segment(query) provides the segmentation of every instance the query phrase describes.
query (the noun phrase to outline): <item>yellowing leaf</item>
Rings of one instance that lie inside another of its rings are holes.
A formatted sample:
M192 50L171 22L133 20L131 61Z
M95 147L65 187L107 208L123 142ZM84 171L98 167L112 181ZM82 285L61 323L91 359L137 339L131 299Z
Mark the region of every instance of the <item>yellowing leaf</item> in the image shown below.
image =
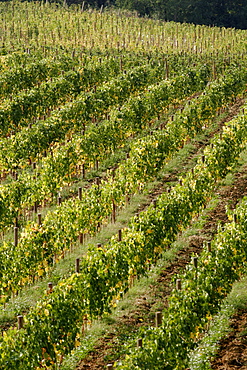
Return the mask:
M44 274L44 270L43 269L39 269L38 272L38 276L42 276Z

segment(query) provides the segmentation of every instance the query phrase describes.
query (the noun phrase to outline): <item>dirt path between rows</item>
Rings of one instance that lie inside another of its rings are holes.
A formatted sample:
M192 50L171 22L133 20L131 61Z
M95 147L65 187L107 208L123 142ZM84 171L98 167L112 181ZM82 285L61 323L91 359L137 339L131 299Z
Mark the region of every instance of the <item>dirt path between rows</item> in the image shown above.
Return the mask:
M212 369L217 370L236 370L240 369L243 370L247 370L247 309L239 311L235 314L231 320L231 327L232 331L228 336L220 341L220 349L217 356L214 360L211 365Z
M202 249L204 241L208 241L212 239L217 230L218 223L223 224L228 221L226 214L226 204L229 208L234 209L237 203L243 196L247 195L247 165L242 167L241 172L237 172L232 185L219 188L218 191L219 201L215 209L209 212L206 223L201 231L196 235L190 236L188 246L178 252L175 258L160 274L155 283L147 287L145 295L139 296L132 308L129 315L120 317L116 322L112 324L111 329L106 336L99 339L93 351L77 365L77 370L90 369L94 370L105 369L107 364L116 361L121 351L121 337L131 335L138 330L140 326L154 326L155 312L165 308L167 304L167 298L172 290L171 281L173 276L185 268L186 264L191 260L191 254L199 254ZM218 130L228 121L237 114L241 107L243 101L239 100L232 108L226 118L220 124ZM235 370L241 368L237 365L234 367L228 367L225 359L222 368L215 364L214 370L233 369ZM235 348L225 346L226 354L232 363L235 361L235 352L227 354L227 351ZM156 190L153 195L150 196L150 200L165 189L161 188ZM206 142L197 146L198 152L205 146ZM247 364L245 367L241 367L242 370L247 370ZM247 313L244 313L244 320L246 320ZM166 186L169 179L166 179ZM246 353L245 360L247 357L247 349ZM240 319L242 316L236 316Z

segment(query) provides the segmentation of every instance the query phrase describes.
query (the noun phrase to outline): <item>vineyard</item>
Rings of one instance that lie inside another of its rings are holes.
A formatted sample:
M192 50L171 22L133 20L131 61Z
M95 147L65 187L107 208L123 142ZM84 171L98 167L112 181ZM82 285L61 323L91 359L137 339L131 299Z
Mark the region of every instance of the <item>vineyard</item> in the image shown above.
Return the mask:
M247 31L144 19L119 11L83 9L85 4L69 6L46 2L28 2L10 1L0 3L0 297L0 370L7 370L67 370L66 361L86 344L90 327L109 316L143 277L148 277L172 249L174 244L188 229L209 211L222 183L237 170L246 153L247 133L247 107L246 102L247 70L246 65ZM246 273L247 205L244 191L228 201L224 226L219 221L215 231L203 239L201 249L186 255L187 263L170 279L163 312L156 312L156 320L135 330L112 360L91 368L177 370L192 368L190 356L235 283ZM131 210L121 224L124 212Z

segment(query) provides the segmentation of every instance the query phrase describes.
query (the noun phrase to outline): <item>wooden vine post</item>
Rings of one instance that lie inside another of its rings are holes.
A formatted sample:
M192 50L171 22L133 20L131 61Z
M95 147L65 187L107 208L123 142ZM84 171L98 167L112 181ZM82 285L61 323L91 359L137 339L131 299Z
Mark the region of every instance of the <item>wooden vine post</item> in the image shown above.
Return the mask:
M83 233L80 233L79 236L79 243L82 244L83 244Z
M155 318L155 326L157 327L161 326L162 322L162 312L158 311L157 313L156 311Z
M118 240L119 242L122 241L122 231L120 228L118 231Z
M16 247L18 244L18 227L14 227L14 246Z
M197 269L198 265L198 257L192 257L192 261L195 268Z
M137 339L137 347L141 347L139 348L143 347L143 342L142 338L138 338L140 339Z
M116 205L113 199L112 207L113 205L112 214L112 222L115 223L116 221Z
M59 194L58 201L58 205L61 205L62 201L62 199L60 195Z
M209 252L213 251L212 250L211 246L211 242L209 241L207 244L208 253Z
M83 320L83 332L86 332L88 328L88 319L86 315Z
M80 258L76 258L75 263L75 272L78 273L80 272Z
M192 261L196 271L195 274L196 274L195 278L197 279L197 275L198 261L198 257L192 257Z
M22 315L18 315L17 317L17 321L18 329L19 330L23 328L24 324L23 316Z
M53 283L49 282L48 284L48 288L47 293L52 293L53 289Z
M85 166L83 163L82 168L82 178L85 179Z
M82 187L79 187L78 190L78 197L81 202L82 199Z
M40 214L39 212L38 217L38 225L41 226L42 224L41 212Z
M182 284L181 279L177 279L176 282L176 288L177 290L181 290L182 288Z

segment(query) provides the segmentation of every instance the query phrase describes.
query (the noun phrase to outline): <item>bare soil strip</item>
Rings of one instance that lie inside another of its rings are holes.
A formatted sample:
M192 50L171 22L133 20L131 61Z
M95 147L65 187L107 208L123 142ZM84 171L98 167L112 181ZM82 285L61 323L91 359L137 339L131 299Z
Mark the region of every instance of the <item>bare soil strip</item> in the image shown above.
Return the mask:
M220 341L220 349L217 356L214 360L211 365L212 369L217 370L247 370L247 309L239 311L235 314L231 320L231 326L232 330L230 334L225 338Z

